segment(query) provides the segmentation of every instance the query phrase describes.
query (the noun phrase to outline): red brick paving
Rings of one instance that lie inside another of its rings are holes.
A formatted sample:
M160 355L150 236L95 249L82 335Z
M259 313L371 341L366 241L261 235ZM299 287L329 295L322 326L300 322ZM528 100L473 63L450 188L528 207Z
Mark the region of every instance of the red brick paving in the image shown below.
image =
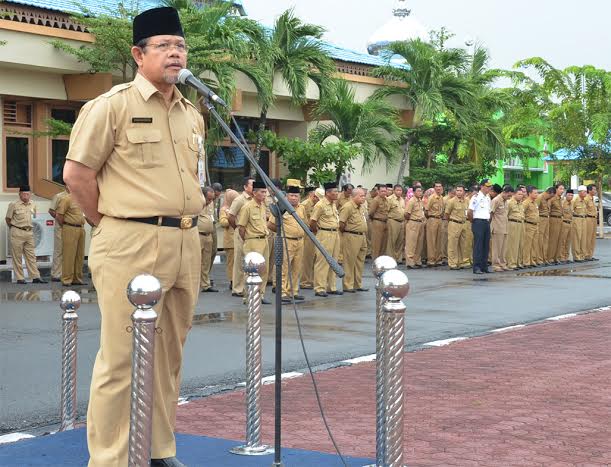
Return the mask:
M405 460L411 466L611 466L611 312L598 312L561 321L536 324L517 330L476 338L442 347L406 354ZM363 363L354 366L334 369L316 374L327 417L342 452L346 455L375 458L375 363ZM283 446L329 452L334 452L320 419L310 380L308 376L283 382ZM236 391L193 401L178 408L177 430L182 432L243 440L245 435L244 391ZM263 388L263 438L265 443L273 443L273 384Z

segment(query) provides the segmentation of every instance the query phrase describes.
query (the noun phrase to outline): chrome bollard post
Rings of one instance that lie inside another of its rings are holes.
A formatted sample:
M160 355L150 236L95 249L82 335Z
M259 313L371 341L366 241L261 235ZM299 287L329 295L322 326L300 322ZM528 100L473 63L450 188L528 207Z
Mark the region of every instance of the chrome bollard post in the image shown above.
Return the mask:
M385 300L383 306L383 318L385 330L386 344L384 369L385 389L385 430L383 467L403 467L404 401L404 356L405 334L405 313L406 307L402 301L409 291L409 284L407 276L402 272L397 270L393 270L384 273L381 278L382 295Z
M156 313L152 308L160 300L162 293L162 288L158 279L151 275L143 274L133 278L127 288L127 295L129 300L136 308L132 315L133 348L132 361L131 404L128 450L128 467L150 467L152 428L153 397L154 352Z
M61 296L60 306L63 311L62 320L62 368L60 405L61 415L61 423L59 431L65 431L74 429L77 417L77 396L76 392L77 374L77 342L78 320L77 311L81 304L81 298L77 292L71 290L66 292Z
M265 259L260 253L252 252L246 255L244 259L244 270L247 275L246 281L248 313L246 336L246 444L229 449L232 454L255 456L271 454L275 451L268 446L261 444L261 406L260 402L261 394L262 363L261 358L261 305L262 297L260 291L262 281L260 274L265 266Z
M376 282L375 286L376 290L376 463L365 467L381 467L384 457L384 433L385 427L384 410L385 406L384 399L384 366L385 344L382 314L382 308L383 302L381 284L381 276L387 271L394 270L397 266L396 260L389 256L380 256L374 260L372 268Z

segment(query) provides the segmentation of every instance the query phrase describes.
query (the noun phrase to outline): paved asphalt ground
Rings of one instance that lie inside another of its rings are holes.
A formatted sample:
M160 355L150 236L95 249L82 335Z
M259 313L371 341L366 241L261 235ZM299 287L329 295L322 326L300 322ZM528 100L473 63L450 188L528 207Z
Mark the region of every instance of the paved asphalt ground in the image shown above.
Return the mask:
M611 240L599 240L596 255L601 261L477 276L466 270L457 272L442 268L408 271L412 291L407 299L407 349L417 349L429 341L482 334L491 329L536 321L559 314L587 310L611 304ZM58 300L63 290L55 284L37 286L0 283L0 433L18 430L29 430L58 422L61 328ZM213 271L220 294L201 294L193 327L188 339L185 351L182 394L186 396L210 394L225 386L232 386L244 380L246 310L239 299L231 297L224 278L224 266L216 265ZM375 351L374 293L371 263L367 263L365 283L371 291L342 297L314 298L312 291L304 291L308 302L298 307L307 348L313 365L333 364L343 359L371 354ZM80 414L85 413L91 371L99 337L99 317L94 292L84 286L80 291L84 302L79 314L78 395ZM292 309L285 306L284 372L305 368ZM273 365L273 306L264 306L263 343L264 374L271 374Z

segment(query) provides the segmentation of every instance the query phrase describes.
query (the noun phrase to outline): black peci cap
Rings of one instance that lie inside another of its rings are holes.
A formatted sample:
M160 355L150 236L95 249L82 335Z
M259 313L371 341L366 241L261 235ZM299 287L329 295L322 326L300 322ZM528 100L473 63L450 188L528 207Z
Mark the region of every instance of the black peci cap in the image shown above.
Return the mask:
M24 185L19 187L19 192L30 192L31 190L29 185Z
M144 39L158 35L171 35L184 37L184 33L182 28L177 10L171 7L161 7L147 10L136 16L133 21L133 43L134 45Z
M293 186L289 186L287 189L287 193L294 193L299 194L301 191L299 187Z
M258 180L253 181L253 189L263 189L267 188L266 184L261 180L257 179Z
M325 191L333 189L337 189L337 183L335 182L327 182L329 183L324 183L323 186Z

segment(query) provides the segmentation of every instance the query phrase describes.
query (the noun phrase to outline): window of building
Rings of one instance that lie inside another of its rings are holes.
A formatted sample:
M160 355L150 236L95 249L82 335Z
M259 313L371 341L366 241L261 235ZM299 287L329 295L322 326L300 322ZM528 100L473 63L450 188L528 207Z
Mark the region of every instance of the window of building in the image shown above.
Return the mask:
M15 190L20 186L30 184L31 164L31 154L32 148L31 137L24 134L29 132L32 128L32 104L29 102L24 102L15 100L5 99L2 106L3 116L3 172L2 176L4 189Z
M7 188L19 188L20 186L29 184L29 164L30 138L26 137L10 136L6 136L5 141L6 164L5 181Z
M51 172L52 180L63 185L63 170L66 156L68 152L69 144L69 135L63 135L59 136L55 136L51 138ZM51 108L51 118L55 120L59 120L73 125L76 121L78 110L73 108Z

